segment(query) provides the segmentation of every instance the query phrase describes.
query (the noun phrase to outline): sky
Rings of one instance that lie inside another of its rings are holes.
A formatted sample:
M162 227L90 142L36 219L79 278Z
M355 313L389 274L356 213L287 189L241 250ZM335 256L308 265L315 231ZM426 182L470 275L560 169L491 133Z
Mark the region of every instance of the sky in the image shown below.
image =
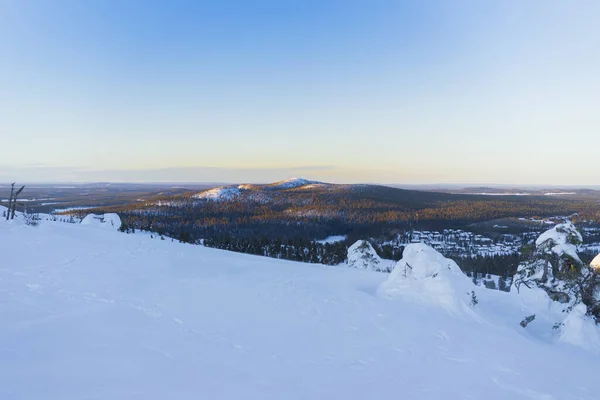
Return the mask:
M600 1L451 0L396 1L313 0L160 1L146 0L0 0L0 181L47 182L265 182L297 177L343 183L363 182L407 184L463 183L577 185L599 185L600 121Z

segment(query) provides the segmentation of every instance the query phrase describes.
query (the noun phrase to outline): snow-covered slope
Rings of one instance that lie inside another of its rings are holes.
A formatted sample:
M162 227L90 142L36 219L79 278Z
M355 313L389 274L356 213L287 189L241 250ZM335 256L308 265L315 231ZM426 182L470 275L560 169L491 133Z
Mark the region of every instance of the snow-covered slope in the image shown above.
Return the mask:
M214 201L223 200L231 200L240 194L241 189L238 187L218 187L201 192L193 196L193 197L197 199L216 200Z
M111 213L100 215L92 214L88 214L81 222L82 225L90 225L97 226L113 230L117 230L121 227L122 223L120 218L117 214Z
M312 181L301 178L292 178L290 179L274 183L267 185L272 189L289 189L303 187L309 185L319 185L324 183Z
M590 351L560 342L558 337L538 335L535 329L522 329L517 322L523 314L519 297L498 291L480 290L474 312L479 318L459 318L438 305L379 295L376 291L389 275L355 269L301 264L176 243L143 235L129 235L98 227L43 221L37 228L0 219L0 399L112 399L372 399L598 399L600 383L596 378L600 357Z

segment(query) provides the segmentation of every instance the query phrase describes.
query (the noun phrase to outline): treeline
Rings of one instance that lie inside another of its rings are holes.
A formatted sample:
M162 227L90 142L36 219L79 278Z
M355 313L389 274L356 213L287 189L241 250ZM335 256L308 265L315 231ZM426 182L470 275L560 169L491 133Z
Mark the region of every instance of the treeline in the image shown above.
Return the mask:
M464 272L468 272L471 276L479 274L485 276L490 275L497 275L506 278L512 277L516 272L519 264L522 260L522 256L517 253L509 255L479 256L462 258L453 256L452 258Z
M225 250L276 258L309 263L318 263L328 265L337 265L345 262L347 254L347 245L343 243L324 244L316 242L299 239L284 241L277 239L273 240L266 238L259 239L245 238L236 238L229 236L213 238L203 240L203 244L208 247L217 248Z
M346 240L334 243L321 243L300 238L282 240L265 237L258 238L242 237L236 237L229 234L224 234L214 237L194 241L186 236L173 236L177 241L189 243L202 244L207 247L248 254L308 263L316 263L328 265L338 265L346 261L348 248L355 240ZM521 259L518 253L510 255L503 255L468 257L464 258L453 255L445 255L456 261L463 272L470 276L485 276L491 274L509 278L515 274L519 263ZM373 241L372 245L381 258L398 261L402 258L404 246L397 246L387 243L383 244ZM127 233L135 232L135 228L123 224L120 230ZM161 237L168 234L148 229L140 229L155 232Z

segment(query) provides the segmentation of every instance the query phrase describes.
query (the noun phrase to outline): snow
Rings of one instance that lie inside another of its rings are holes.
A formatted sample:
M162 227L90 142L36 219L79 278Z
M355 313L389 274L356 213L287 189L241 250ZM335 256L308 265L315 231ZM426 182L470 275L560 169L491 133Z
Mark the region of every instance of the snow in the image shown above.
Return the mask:
M419 231L415 230L406 232L398 235L395 239L384 243L393 245L395 247L412 243L424 243L434 248L442 253L442 254L456 256L464 258L481 256L509 255L518 253L523 243L521 238L517 235L504 234L500 240L496 243L489 238L472 232L453 229L446 229L442 231Z
M381 295L392 298L403 298L426 304L438 306L453 314L466 314L473 315L472 308L469 304L471 300L471 293L478 289L453 260L445 258L442 254L425 244L419 243L408 245L404 250L402 259L398 263L388 278L380 287L378 291Z
M255 188L255 185L249 184L240 184L242 185L238 185L238 189L243 190L251 190Z
M289 189L302 187L308 185L322 184L321 182L311 181L301 178L293 178L286 180L282 181L271 184L269 186L276 189Z
M496 196L528 196L532 195L530 193L518 192L472 192L470 193L466 193L464 194L473 195Z
M219 188L210 189L192 196L197 199L204 199L217 201L221 200L232 200L240 194L240 188L236 187L217 187Z
M372 271L383 272L390 272L393 267L393 261L381 259L369 242L363 240L359 240L349 247L347 255L347 263L348 267Z
M87 225L97 227L107 228L113 230L118 230L121 226L121 222L120 218L117 214L113 213L102 214L104 215L88 214L81 222L82 225Z
M66 208L54 209L52 212L56 214L61 213L73 211L87 210L95 208L96 207L88 206L79 206L75 207L70 207Z
M445 399L596 399L600 386L596 377L600 359L595 352L570 344L569 328L553 336L541 336L536 325L553 323L552 315L537 303L530 304L537 317L525 330L517 324L530 312L520 295L474 288L480 301L472 310L475 319L447 311L436 298L397 296L382 295L379 289L389 275L362 270L298 263L228 252L105 229L91 229L87 226L46 221L34 228L17 221L0 221L0 385L0 398L15 400L38 399L224 399L358 399L378 398ZM454 265L435 253L409 245L405 258L418 267L405 283L398 267L393 275L415 296L439 277L453 284L451 288L459 298L469 282L459 281Z
M600 331L592 320L586 316L587 308L584 304L577 304L564 320L560 338L563 342L589 349L594 350L600 349Z
M317 241L317 243L326 244L332 244L336 243L341 242L347 239L347 236L343 235L337 235L333 236L330 236L322 240Z
M596 269L600 269L600 254L593 259L590 265L594 268Z
M577 254L577 246L571 241L576 240L579 244L584 240L574 225L569 221L567 221L554 227L540 235L536 241L536 248L540 249L557 254L558 256L567 255L580 263L582 262Z
M575 192L547 192L549 193L544 193L545 196L553 196L570 195L574 195L577 193Z

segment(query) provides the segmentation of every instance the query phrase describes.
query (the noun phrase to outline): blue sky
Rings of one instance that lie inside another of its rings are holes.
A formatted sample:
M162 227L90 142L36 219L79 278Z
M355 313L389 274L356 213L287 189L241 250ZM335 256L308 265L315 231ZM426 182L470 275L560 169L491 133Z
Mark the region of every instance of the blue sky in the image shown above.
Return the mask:
M599 185L600 113L600 1L434 1L287 1L15 0L0 0L0 180L43 181L194 181L264 182L298 176L335 182Z

